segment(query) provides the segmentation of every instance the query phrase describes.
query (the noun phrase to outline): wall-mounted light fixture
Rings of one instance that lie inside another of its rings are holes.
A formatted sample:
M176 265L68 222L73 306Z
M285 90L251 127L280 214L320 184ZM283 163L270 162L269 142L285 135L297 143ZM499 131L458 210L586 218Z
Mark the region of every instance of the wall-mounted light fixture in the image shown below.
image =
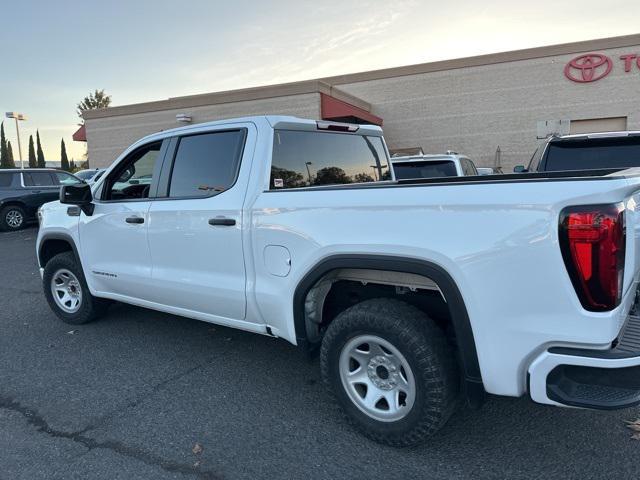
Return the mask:
M192 122L192 118L190 115L181 113L176 115L176 121L179 123L190 123Z

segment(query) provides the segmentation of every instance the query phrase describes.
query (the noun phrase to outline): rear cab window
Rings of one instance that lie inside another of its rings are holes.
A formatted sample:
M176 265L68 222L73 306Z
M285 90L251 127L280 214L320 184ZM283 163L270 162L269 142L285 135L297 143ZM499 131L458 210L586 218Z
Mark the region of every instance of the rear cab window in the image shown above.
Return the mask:
M355 134L296 130L275 130L270 181L270 190L277 190L306 187L377 182L391 179L388 157L381 137Z
M432 161L399 162L394 164L393 168L397 179L413 179L430 178L453 177L458 176L455 162L451 160L434 160Z
M548 171L579 170L640 167L640 136L628 136L630 137L606 138L587 138L553 141L549 143L543 164L543 170Z

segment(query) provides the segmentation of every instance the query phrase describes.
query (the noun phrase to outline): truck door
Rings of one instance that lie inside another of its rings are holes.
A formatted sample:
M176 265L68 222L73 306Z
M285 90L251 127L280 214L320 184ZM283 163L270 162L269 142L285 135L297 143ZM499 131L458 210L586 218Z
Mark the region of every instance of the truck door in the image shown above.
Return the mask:
M138 147L127 155L109 174L96 192L94 213L89 217L82 213L79 224L80 246L86 275L92 286L99 291L148 301L150 296L151 262L147 237L149 220L147 215L156 189L162 160L168 141L157 141Z
M256 136L255 127L251 124L234 124L175 137L164 164L162 178L157 198L150 207L148 236L152 265L152 282L155 302L183 310L202 315L203 320L228 324L244 320L246 312L246 278L243 242L246 227L243 221L243 206Z

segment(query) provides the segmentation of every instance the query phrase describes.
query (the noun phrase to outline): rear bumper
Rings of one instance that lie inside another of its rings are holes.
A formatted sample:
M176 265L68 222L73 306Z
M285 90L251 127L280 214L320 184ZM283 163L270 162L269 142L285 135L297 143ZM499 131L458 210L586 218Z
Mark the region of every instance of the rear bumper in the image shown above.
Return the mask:
M640 316L630 315L618 338L610 350L594 350L559 347L551 348L542 354L529 366L529 392L532 399L537 403L599 409L613 409L624 408L640 404Z

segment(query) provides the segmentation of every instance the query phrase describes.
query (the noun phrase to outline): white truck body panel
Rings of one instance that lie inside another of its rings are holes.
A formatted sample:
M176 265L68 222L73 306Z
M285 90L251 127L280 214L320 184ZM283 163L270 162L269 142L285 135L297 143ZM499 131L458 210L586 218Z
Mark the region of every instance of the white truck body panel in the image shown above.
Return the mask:
M208 132L240 125L249 131L237 182L228 190L214 197L185 200L162 199L122 204L97 203L94 216L68 217L67 206L56 202L45 205L37 245L49 234L68 234L76 244L91 294L184 316L261 333L269 333L297 344L292 297L302 278L322 260L338 254L360 254L393 256L428 261L444 269L454 280L463 297L473 331L484 388L494 394L518 396L527 392L527 372L532 375L532 394L540 403L553 403L541 389L547 373L558 360L546 352L552 345L606 349L617 336L633 303L640 264L640 222L636 208L640 200L640 169L626 170L608 178L498 181L492 179L450 184L396 184L392 181L363 187L353 185L269 191L269 173L274 127L316 130L316 122L284 117L256 117L192 126L156 134L140 141L122 154L121 159L137 145L185 132ZM571 205L618 203L625 203L627 235L624 293L621 305L609 312L589 312L582 307L565 268L559 246L558 221L560 210ZM205 220L219 215L237 220L233 228L212 228ZM143 225L126 225L121 219L132 214L145 217ZM378 127L365 126L356 134L382 135ZM113 166L92 188L97 193ZM115 273L117 278L95 272ZM640 364L637 358L626 363Z

